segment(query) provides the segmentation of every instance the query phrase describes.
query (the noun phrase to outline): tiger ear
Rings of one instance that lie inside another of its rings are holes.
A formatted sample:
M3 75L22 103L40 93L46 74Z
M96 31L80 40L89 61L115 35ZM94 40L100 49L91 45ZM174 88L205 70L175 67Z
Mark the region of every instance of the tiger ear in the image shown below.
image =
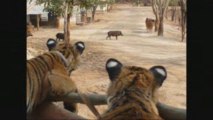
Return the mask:
M153 74L155 78L155 79L159 85L159 86L163 86L162 85L164 81L167 77L167 73L166 69L162 66L154 66L150 68L150 70Z
M46 43L46 47L47 46L49 51L50 51L54 48L56 47L57 41L51 38L49 38Z
M123 67L122 63L115 59L111 58L107 60L106 65L106 69L108 73L109 77L111 81L115 80L115 79L119 74L121 71L122 65Z
M80 53L81 55L85 49L85 45L84 42L80 41L75 43L75 47Z

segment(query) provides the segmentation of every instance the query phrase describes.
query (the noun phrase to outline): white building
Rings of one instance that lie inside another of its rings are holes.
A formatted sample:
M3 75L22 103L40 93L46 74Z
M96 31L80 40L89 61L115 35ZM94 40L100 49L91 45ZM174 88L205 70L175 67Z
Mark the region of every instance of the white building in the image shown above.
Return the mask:
M26 12L27 16L27 20L26 20L28 24L31 24L37 27L37 29L39 29L40 23L43 22L48 22L48 12L45 12L44 10L44 6L42 5L36 5L35 0L31 0L33 1L29 3L29 2L28 0L26 4L27 8L27 14Z
M48 18L48 16L51 17L48 14L50 13L46 11L44 11L44 5L36 5L36 0L32 0L32 2L27 1L27 14L26 12L27 16L27 23L31 23L32 24L38 28L39 28L41 22L42 23L47 23L52 22L50 18ZM81 22L80 7L78 6L73 6L73 11L72 15L70 19L70 23L71 25L75 24L79 22ZM55 25L59 28L63 28L64 20L62 17L55 17L54 19L58 19L59 18L58 23L55 23ZM58 20L54 20L56 21Z

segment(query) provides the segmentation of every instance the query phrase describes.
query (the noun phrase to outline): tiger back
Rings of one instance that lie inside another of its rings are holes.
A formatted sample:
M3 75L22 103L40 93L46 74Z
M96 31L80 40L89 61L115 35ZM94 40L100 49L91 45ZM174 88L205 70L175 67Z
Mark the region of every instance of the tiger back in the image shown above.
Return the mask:
M153 66L152 68L148 69L142 67L132 66L123 66L121 62L115 59L111 58L106 63L106 69L108 73L110 81L110 83L107 92L107 100L108 108L106 112L102 114L99 120L134 120L138 119L145 120L162 120L162 119L159 115L158 110L156 106L157 99L156 94L156 92L162 85L167 76L167 74L166 69L162 66Z
M55 39L51 39L51 38L47 40L46 45L47 46L49 51L58 51L64 55L64 57L70 61L68 66L66 68L69 74L69 77L73 71L77 69L80 63L80 57L85 49L85 47L84 42L80 41L77 42L73 45L69 43L70 44L66 44L66 42L64 41L56 41ZM78 113L77 104L74 104L69 102L63 102L64 106L64 108L72 112Z
M51 51L38 56L29 60L27 60L27 75L26 73L27 79L27 83L26 87L27 91L27 113L29 114L41 103L49 96L53 97L62 96L70 92L74 92L78 90L77 89L75 83L69 78L69 74L66 69L66 65L67 67L69 62L60 52L56 51Z
M55 97L59 97L71 92L77 92L77 89L75 83L71 80L70 76L71 72L77 68L79 64L79 59L80 55L84 52L85 46L83 42L77 42L72 46L70 43L67 47L64 42L60 42L58 43L54 40L49 39L46 44L49 50L49 52L27 61L27 113L29 114L41 103L49 96L53 98ZM77 112L77 108L76 104L68 103L63 103L65 104L65 108L73 112ZM56 59L58 55L60 59Z

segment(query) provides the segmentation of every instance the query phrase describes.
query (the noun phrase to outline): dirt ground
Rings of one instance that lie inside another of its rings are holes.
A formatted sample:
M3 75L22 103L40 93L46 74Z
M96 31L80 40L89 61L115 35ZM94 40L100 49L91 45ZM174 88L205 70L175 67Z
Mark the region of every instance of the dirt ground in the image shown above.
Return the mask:
M71 77L76 83L79 89L85 92L92 93L105 94L109 80L108 76L105 69L105 64L108 58L115 58L121 61L125 65L134 65L149 68L155 65L161 65L165 66L168 72L168 77L159 91L159 98L161 102L170 105L181 108L186 108L186 42L180 42L181 36L179 27L170 21L165 21L164 30L164 37L158 37L156 32L149 33L146 31L145 22L146 17L155 18L151 7L134 7L130 5L115 5L112 11L102 14L97 14L95 18L101 21L81 26L77 26L71 29L71 42L81 41L85 42L86 48L81 60L81 64ZM27 59L28 59L47 51L45 44L48 38L55 38L55 34L59 32L63 32L63 29L49 28L41 28L39 31L35 31L33 37L27 37ZM94 118L94 116L85 105L79 104L79 114L87 118ZM110 30L121 30L125 36L119 36L117 41L113 36L111 40L106 40L107 32ZM106 108L106 104L101 106L95 106L101 114Z

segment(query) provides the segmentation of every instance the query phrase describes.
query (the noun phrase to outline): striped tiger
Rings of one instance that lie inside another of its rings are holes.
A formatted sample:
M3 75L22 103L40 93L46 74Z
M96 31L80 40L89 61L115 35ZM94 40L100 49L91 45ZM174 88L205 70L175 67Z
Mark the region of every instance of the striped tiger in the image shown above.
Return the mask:
M157 99L156 94L156 92L162 85L167 76L167 74L166 69L162 66L154 66L149 69L143 68L144 67L130 66L125 66L119 61L113 58L111 58L107 60L106 65L106 69L108 73L110 81L109 87L107 91L107 101L108 107L107 111L103 113L99 119L102 120L134 120L138 119L142 120L162 120L162 119L159 115L158 110L156 106Z
M70 44L66 45L65 41L56 41L55 39L49 38L46 43L46 45L49 51L58 51L62 53L66 59L69 59L71 61L68 67L67 66L67 70L69 74L69 77L73 71L76 70L79 65L80 61L80 57L82 54L85 48L84 42L80 41L76 42L74 45ZM76 112L78 112L77 108L77 104L75 104L67 102L63 102L64 106L64 108L72 112L78 113Z
M77 92L77 89L75 83L71 80L70 75L72 71L76 69L79 63L79 57L83 52L85 48L84 43L82 42L76 42L74 46L70 45L66 47L64 43L58 43L56 44L54 40L49 39L46 45L48 46L49 52L46 53L36 57L29 60L27 60L27 113L31 113L35 107L41 103L45 100L47 96L53 96L51 97L63 95L69 92ZM77 110L76 104L69 104L67 109L73 112Z
M145 23L146 24L147 32L151 32L155 26L155 22L156 22L154 19L150 18L146 18Z
M77 42L73 45L70 44L66 45L67 44L63 41L59 41L58 43L55 39L51 39L51 38L47 40L46 45L47 46L49 51L58 51L62 53L65 57L65 58L70 60L71 62L67 68L68 72L69 70L69 75L71 75L72 71L74 71L79 65L80 61L80 57L83 52L85 48L84 42L81 41Z

